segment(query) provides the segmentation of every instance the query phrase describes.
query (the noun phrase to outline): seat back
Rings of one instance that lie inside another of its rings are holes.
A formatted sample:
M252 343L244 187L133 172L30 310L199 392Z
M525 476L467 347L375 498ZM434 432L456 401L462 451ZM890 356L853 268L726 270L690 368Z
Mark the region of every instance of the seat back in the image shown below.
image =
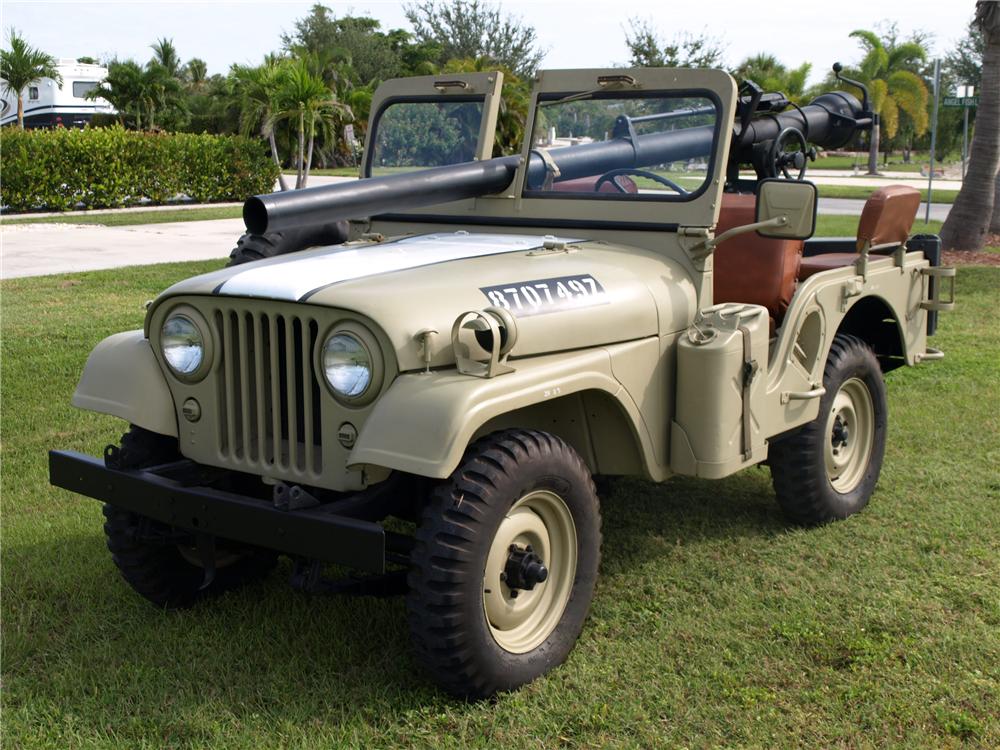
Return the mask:
M920 203L920 192L915 188L903 185L892 185L879 188L873 192L865 204L859 223L857 239L857 251L862 251L866 245L871 249L902 244L907 240Z
M716 303L729 302L741 302L765 306L773 318L780 322L793 296L804 244L801 240L766 238L752 232L729 239L716 247L714 257L714 299ZM756 218L756 200L754 195L728 194L723 196L716 236L729 229L754 222Z

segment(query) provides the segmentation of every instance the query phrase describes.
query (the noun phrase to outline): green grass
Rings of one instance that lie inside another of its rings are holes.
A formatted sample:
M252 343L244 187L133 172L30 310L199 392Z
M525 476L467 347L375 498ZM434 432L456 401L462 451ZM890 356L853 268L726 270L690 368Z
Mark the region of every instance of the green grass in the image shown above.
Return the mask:
M856 236L860 216L820 214L817 218L816 230L815 235L821 237L839 237ZM942 225L941 221L932 220L926 224L922 219L918 218L914 223L911 229L911 235L920 234L939 234Z
M821 198L846 198L866 200L876 188L862 185L829 185L821 184L817 186ZM953 204L959 191L934 189L932 197L935 204ZM926 201L927 197L927 189L920 189L921 200Z
M811 169L853 170L856 166L863 171L867 171L868 159L867 153L858 156L846 155L834 155L821 157L809 165ZM879 160L879 169L884 171L920 173L921 168L926 168L929 162L929 152L912 152L910 163L903 163L901 154L890 156L889 164L885 164L881 154ZM958 158L949 158L946 163L958 162ZM935 159L935 169L939 168L943 165Z
M359 167L338 167L336 168L330 168L310 169L310 176L330 176L353 177L357 177L359 173ZM283 173L287 176L295 176L296 172L292 170L287 170Z
M155 211L146 211L136 210L117 213L97 214L75 214L71 213L50 217L28 217L0 220L0 224L25 224L48 223L89 224L108 226L124 226L162 223L242 218L242 206L234 206L222 207L211 207Z
M45 451L54 447L98 454L123 431L119 420L72 409L69 399L88 352L104 335L142 325L142 303L175 281L221 265L194 262L3 282L2 623L2 745L9 748L485 747L997 747L1000 743L1000 476L1000 329L995 325L1000 268L962 268L957 310L944 316L935 344L948 354L942 362L889 373L890 425L884 475L869 509L847 521L808 531L790 527L776 508L766 468L749 470L719 482L680 478L663 485L624 480L603 500L605 552L591 617L568 663L516 694L472 705L450 701L423 681L410 655L401 600L312 598L290 591L279 572L252 587L181 613L163 613L136 597L119 578L103 543L99 505L48 486Z

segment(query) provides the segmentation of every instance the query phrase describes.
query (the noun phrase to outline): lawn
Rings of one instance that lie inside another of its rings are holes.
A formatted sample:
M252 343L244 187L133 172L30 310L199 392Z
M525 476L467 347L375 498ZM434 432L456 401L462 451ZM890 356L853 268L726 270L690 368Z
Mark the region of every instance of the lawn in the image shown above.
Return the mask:
M863 171L867 171L868 159L868 154L864 153L856 156L848 154L838 154L821 157L810 165L810 169L818 169L851 170L856 167ZM926 169L929 162L929 152L913 152L909 163L902 162L902 155L896 154L891 155L887 165L883 156L879 155L879 170L894 172L911 172L919 174L922 168ZM947 164L957 163L961 157L952 154L946 160ZM943 166L940 161L935 160L935 169Z
M130 591L120 579L104 546L99 505L47 485L46 450L55 447L98 454L123 431L119 420L74 410L68 402L87 354L102 336L142 325L143 302L171 283L220 264L191 262L3 282L2 661L2 745L9 748L484 747L997 747L1000 743L1000 475L1000 330L995 324L1000 268L963 268L958 278L959 307L944 317L934 344L948 353L945 361L889 373L890 427L885 470L870 509L848 521L809 531L788 526L775 505L767 469L753 469L719 482L679 478L662 485L626 479L603 498L604 546L602 573L590 619L567 664L516 694L472 705L455 702L432 689L416 670L408 646L402 600L310 598L287 588L280 570L264 582L183 613L159 612Z
M820 197L827 198L843 198L867 200L877 188L863 185L829 185L822 184L817 185ZM934 189L932 195L932 202L936 204L953 204L959 191ZM927 200L927 189L920 189L922 202ZM809 179L808 172L805 179Z
M21 216L14 218L0 220L0 224L30 224L47 223L90 224L108 226L123 226L192 221L242 218L242 206L217 206L213 207L153 211L132 210L115 213L81 214L69 212L58 216L41 217Z

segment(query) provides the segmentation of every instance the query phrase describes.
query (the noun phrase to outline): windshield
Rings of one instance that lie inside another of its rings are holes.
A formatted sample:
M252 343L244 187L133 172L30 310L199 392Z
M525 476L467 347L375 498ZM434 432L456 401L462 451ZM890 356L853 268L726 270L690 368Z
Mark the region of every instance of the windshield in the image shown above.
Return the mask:
M705 188L710 177L718 120L718 109L715 101L707 95L665 94L628 95L600 93L556 95L539 102L532 133L532 151L524 194L533 196L681 200L691 199Z
M424 101L391 103L382 110L375 124L375 137L370 169L370 177L398 172L450 165L474 160L483 116L483 101L433 101Z

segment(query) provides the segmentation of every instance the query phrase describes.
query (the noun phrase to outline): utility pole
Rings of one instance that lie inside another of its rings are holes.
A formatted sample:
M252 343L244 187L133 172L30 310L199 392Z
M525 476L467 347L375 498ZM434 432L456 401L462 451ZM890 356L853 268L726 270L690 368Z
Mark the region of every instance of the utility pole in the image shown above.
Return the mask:
M932 197L932 191L936 142L936 136L938 120L939 89L940 85L940 59L936 59L934 71L934 84L933 89L934 101L932 125L928 181L928 188L926 200L925 220L925 224L929 223Z

